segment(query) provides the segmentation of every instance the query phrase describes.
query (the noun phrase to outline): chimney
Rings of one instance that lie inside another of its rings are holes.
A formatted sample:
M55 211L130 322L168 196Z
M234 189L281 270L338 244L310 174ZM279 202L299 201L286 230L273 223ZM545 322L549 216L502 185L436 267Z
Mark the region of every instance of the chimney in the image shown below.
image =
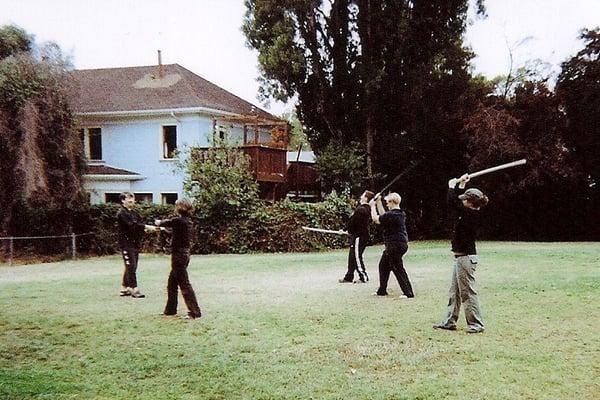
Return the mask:
M161 79L163 78L163 68L161 54L161 50L158 50L158 78Z

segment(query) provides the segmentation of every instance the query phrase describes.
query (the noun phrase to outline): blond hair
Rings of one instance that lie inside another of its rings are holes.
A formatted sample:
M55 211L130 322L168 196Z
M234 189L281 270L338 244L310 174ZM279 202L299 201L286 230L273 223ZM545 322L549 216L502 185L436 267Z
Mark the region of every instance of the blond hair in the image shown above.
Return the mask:
M180 198L182 199L178 199L175 203L175 211L180 214L189 215L190 215L193 209L193 205L191 201L187 198Z
M401 201L401 196L397 193L394 192L390 193L383 199L397 206L399 205Z

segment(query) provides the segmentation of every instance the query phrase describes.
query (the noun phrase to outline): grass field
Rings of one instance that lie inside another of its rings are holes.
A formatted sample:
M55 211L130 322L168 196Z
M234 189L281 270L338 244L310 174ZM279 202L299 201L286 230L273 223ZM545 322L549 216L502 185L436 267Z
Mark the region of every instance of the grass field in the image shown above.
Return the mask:
M476 275L487 330L484 334L466 335L463 314L457 332L436 331L431 328L444 314L452 260L445 242L412 242L404 261L416 292L416 299L400 299L397 282L390 280L391 296L385 299L371 296L377 285L377 263L382 247L368 247L365 257L372 281L366 285L337 284L345 269L346 251L303 254L193 256L189 270L204 316L194 321L159 316L166 299L165 286L169 268L169 256L141 255L138 278L146 299L121 298L117 296L122 268L120 258L116 256L69 262L0 268L0 399L550 399L600 399L600 245L596 243L479 243L482 260ZM180 315L185 314L185 305L180 301Z

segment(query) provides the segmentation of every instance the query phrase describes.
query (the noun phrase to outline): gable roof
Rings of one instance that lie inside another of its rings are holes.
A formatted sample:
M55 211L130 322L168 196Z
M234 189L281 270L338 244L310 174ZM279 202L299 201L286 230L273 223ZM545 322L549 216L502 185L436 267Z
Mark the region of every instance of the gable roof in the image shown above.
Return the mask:
M71 93L71 105L76 113L113 112L174 109L183 108L203 108L243 115L255 115L262 118L278 120L276 117L197 75L177 64L162 65L162 78L158 78L158 66L149 66L97 69L73 70L72 75L76 82L76 93Z

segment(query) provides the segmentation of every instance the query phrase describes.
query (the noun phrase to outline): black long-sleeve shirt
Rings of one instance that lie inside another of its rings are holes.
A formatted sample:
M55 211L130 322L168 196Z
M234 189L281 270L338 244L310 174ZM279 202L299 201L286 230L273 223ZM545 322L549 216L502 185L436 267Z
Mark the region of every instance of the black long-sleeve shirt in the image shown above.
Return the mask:
M408 236L406 226L406 215L404 211L400 209L392 209L379 216L379 222L383 230L384 244L401 242L406 243L408 242Z
M136 211L128 209L122 206L117 213L117 219L119 230L119 245L122 247L127 247L132 246L138 248L140 245L144 235L145 229L145 224L140 216Z
M367 204L360 204L355 210L351 216L347 224L347 232L354 237L358 237L368 239L369 235L369 223L371 218L370 213L370 206Z
M451 243L453 252L471 255L477 254L475 241L478 229L480 225L480 211L468 208L463 205L462 201L458 198L466 189L456 188L449 188L447 197L448 207L451 213L453 213L454 222L452 239Z
M159 226L172 228L173 231L172 236L172 250L186 250L190 248L193 231L193 224L191 219L186 216L177 216L160 222Z

